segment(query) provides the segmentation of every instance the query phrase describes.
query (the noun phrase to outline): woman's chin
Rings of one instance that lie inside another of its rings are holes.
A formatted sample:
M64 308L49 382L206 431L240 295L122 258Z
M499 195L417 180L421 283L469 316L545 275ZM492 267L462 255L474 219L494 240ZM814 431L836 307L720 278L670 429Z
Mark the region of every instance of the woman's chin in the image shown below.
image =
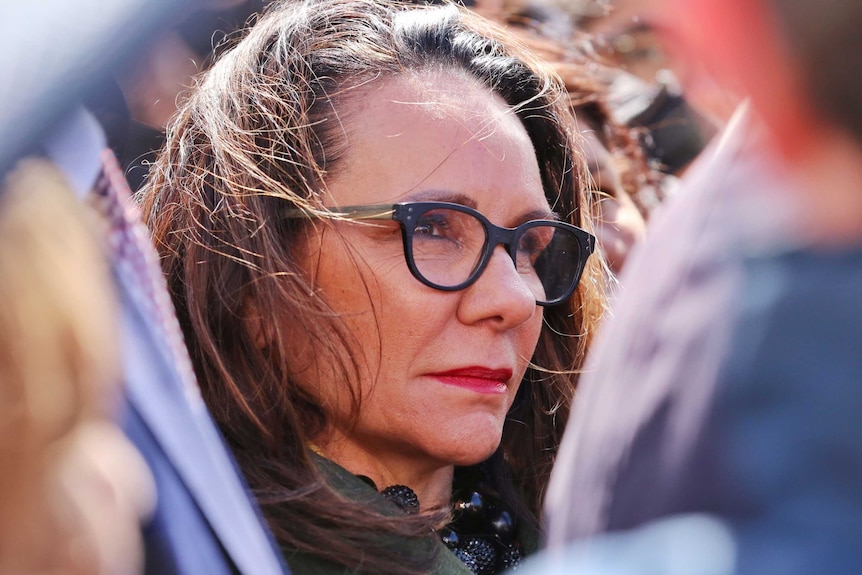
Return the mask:
M482 453L477 452L468 456L459 457L451 463L457 467L464 467L478 464L487 459L496 451L496 446L492 449L480 452Z
M501 429L488 429L488 430L466 435L460 434L452 438L443 451L445 460L457 466L467 466L477 464L490 457L500 445L501 437Z

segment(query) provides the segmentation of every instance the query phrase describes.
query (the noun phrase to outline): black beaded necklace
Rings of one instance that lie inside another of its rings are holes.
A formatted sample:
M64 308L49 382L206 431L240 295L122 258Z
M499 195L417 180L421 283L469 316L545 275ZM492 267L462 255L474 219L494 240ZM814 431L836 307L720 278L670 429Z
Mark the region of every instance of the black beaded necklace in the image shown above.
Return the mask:
M509 569L517 568L524 556L523 548L517 537L517 526L514 516L505 504L490 480L485 465L457 469L453 481L453 521L436 532L441 540L475 575L495 575ZM419 512L419 501L412 489L403 485L394 485L382 489L380 493L404 511L411 514Z

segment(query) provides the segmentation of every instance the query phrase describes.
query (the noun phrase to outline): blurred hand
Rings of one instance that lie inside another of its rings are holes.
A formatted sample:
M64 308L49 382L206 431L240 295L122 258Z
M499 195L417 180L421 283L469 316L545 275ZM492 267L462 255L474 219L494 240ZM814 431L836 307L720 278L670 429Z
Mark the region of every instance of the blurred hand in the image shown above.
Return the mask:
M129 575L139 572L144 558L139 526L154 502L154 484L145 463L111 420L110 405L117 392L116 304L105 260L89 229L93 223L60 172L46 160L27 160L8 177L0 194L0 575L47 574L80 575Z

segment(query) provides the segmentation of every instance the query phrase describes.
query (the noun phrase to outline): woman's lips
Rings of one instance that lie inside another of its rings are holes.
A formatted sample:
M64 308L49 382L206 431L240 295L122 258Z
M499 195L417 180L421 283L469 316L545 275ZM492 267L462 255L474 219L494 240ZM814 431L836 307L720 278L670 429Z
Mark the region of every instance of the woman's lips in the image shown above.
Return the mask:
M507 393L507 382L511 379L513 373L512 369L495 369L479 366L472 366L443 372L433 373L427 375L445 384L468 389L478 393L493 394Z

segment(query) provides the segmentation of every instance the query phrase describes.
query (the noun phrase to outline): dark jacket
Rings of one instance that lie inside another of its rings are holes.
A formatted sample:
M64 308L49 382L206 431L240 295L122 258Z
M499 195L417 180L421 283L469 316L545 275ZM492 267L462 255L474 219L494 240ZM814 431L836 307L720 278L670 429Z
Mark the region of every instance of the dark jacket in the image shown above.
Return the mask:
M342 467L322 457L315 458L326 479L332 487L350 499L356 501L369 501L379 511L385 514L402 513L393 504L381 495L372 487ZM282 549L292 572L296 575L338 575L350 572L345 567L309 554ZM438 575L472 575L472 573L437 537L432 535L425 544L429 543L440 547L434 573ZM424 544L414 540L394 543L408 548ZM423 548L422 553L428 551Z

